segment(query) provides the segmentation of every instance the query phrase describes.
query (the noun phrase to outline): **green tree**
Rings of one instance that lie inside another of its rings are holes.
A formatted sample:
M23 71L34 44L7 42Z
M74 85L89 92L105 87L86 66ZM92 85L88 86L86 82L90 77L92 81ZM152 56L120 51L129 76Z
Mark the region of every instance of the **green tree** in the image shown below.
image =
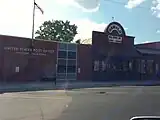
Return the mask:
M39 31L38 29L35 34L36 34L36 37L34 38L49 40L58 41L65 42L69 42L73 41L74 38L77 33L77 26L74 24L70 24L70 20L69 22L68 20L64 22L65 21L59 20L50 20L52 21L48 20L50 21L46 21L39 27Z

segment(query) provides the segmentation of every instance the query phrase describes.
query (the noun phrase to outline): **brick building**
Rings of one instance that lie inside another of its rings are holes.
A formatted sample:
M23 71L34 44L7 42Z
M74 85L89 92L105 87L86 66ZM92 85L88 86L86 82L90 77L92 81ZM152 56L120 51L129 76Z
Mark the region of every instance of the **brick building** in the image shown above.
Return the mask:
M160 48L160 42L150 43L144 44L134 45L134 37L126 35L124 29L120 24L116 22L111 22L106 28L104 32L92 31L92 44L84 44L68 43L56 42L44 40L34 40L34 45L33 52L30 47L31 43L31 39L11 36L0 35L0 78L1 82L21 82L38 81L45 75L51 75L55 73L57 74L57 78L59 81L64 80L96 80L94 81L101 80L137 80L141 79L144 80L153 78L159 70Z

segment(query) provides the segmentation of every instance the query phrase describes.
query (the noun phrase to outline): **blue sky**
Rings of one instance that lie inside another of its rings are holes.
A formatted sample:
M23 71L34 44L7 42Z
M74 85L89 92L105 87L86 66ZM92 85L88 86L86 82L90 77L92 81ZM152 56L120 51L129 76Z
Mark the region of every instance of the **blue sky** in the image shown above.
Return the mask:
M140 43L156 41L160 41L160 0L45 0L36 0L36 2L44 11L43 16L38 9L36 10L35 25L35 31L45 20L58 19L65 20L69 20L74 23L78 26L78 34L74 39L82 39L91 38L92 30L103 31L106 26L112 21L112 17L114 17L116 21L120 22L125 29L127 34L135 36L135 42ZM1 4L0 5L0 12L1 16L0 23L0 34L27 37L31 37L32 19L32 14L33 0L0 0Z

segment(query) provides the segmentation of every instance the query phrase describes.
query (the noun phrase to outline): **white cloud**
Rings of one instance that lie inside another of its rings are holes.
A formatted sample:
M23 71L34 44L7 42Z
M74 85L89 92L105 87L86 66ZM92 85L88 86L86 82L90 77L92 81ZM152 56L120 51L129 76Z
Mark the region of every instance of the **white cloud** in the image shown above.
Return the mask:
M153 41L155 40L148 40L150 41L145 41L141 43L148 43L155 42L157 40Z
M125 6L126 8L131 9L136 7L145 1L147 0L128 0L127 4Z
M80 39L85 39L92 38L92 32L93 30L98 31L99 31L103 32L106 27L107 27L107 23L97 23L88 19L82 19L78 20L75 20L71 22L75 24L78 26L77 32L78 30L78 33L75 38L75 40Z
M151 9L153 13L153 15L154 15L159 18L160 18L160 0L153 0Z
M138 42L134 41L134 44L138 44Z
M29 37L31 38L32 32L32 18L33 0L15 0L16 1L11 0L0 0L1 4L0 5L0 13L1 17L0 22L0 34L10 35L14 36ZM92 31L94 30L103 32L108 23L97 23L89 19L79 19L75 20L70 20L70 21L78 26L78 35L76 35L75 39L84 39L91 38L92 36ZM46 0L48 1L41 0L37 0L37 2L41 7L44 11L44 15L42 15L40 11L38 9L36 10L35 21L35 30L39 29L38 28L45 20L58 19L60 18L59 12L56 12L54 13L50 11L55 11L54 7L53 6L53 0ZM69 0L58 0L65 3L69 2L69 1ZM72 2L67 4L71 4L74 1L72 0L71 0L70 1L70 2ZM17 3L19 4L15 4L15 1ZM126 27L125 30L127 29Z
M16 1L6 0L0 0L1 1L0 8L1 19L0 20L0 34L11 35L16 36L27 37L31 37L32 33L32 20L33 0L16 0L17 3L20 3L16 5L13 3ZM105 23L97 23L88 19L79 19L75 20L72 20L72 23L76 24L78 27L78 32L79 34L74 38L79 38L84 39L93 37L92 36L92 32L93 30L104 31L104 28L108 25ZM38 9L36 10L35 23L35 30L37 30L40 25L46 20L54 19L58 19L56 14L53 15L53 13L48 11L53 11L52 6L52 5L50 6L52 0L45 2L43 1L45 0L37 0L37 3L42 7L44 11L44 15L42 15L40 11ZM65 0L67 1L69 0ZM7 5L7 9L6 7Z
M107 27L108 23L97 23L93 21L86 18L87 19L82 19L71 21L78 26L78 30L77 28L78 33L75 37L75 40L79 39L83 39L81 40L85 39L92 38L92 31L97 31L104 32L104 29ZM125 27L124 27L125 31L129 29Z
M125 27L124 26L124 30L127 31L129 29ZM123 26L122 25L122 27L123 27Z
M0 13L1 17L0 22L0 34L3 34L17 36L27 37L31 37L32 29L32 16L33 0L0 0ZM44 17L38 9L36 9L35 25L35 29L37 29L40 24L44 21ZM17 3L19 4L14 4Z
M141 42L144 43L150 43L152 41L143 41L145 42Z
M160 34L160 30L157 30L156 33Z
M160 18L160 0L152 0L151 8L152 14L159 18ZM130 9L134 8L138 6L144 2L148 0L128 0L127 4L124 6L129 9Z
M140 42L134 41L134 44L142 44L154 42L155 41L146 41Z
M32 20L33 4L33 0L4 0L0 0L0 13L1 17L0 22L0 34L11 35L16 36L27 37L31 37L32 33ZM53 2L53 0L46 0L48 1L40 0L36 0L37 4L44 10L44 15L42 15L40 11L37 9L36 8L35 21L35 32L41 24L46 20L66 18L64 17L62 18L61 16L66 16L59 13L63 13L61 11L57 12L56 9L53 5L54 2L57 1L60 3L62 3L61 7L68 5L75 5L75 6L80 8L85 11L91 11L89 12L97 11L99 7L99 0L56 0ZM103 31L106 26L106 24L105 23L101 23L99 24L87 19L83 19L81 20L76 20L75 23L78 27L78 30L79 34L75 37L78 38L90 38L91 36L92 30L98 30ZM15 1L17 3L19 4L15 4ZM56 12L52 12L52 11L56 11Z
M82 9L82 11L87 12L95 12L99 10L100 4L100 0L56 0L56 2L61 4L74 6L75 7Z

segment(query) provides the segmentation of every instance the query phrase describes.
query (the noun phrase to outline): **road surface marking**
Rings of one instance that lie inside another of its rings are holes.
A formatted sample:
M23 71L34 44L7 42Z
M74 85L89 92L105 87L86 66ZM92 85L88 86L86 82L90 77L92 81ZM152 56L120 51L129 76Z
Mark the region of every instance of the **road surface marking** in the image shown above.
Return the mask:
M41 90L39 91L27 91L21 92L17 92L15 93L26 94L31 94L34 93L32 94L37 93L65 93L67 91L65 90L47 90L43 91ZM3 93L6 94L14 94L12 93Z
M20 96L16 95L18 96L14 95L12 96L6 96L0 97L0 99L9 98L7 99L12 98L16 98L29 99L59 99L60 100L65 99L67 98L59 97L55 97L57 96L53 97L46 97L42 96L44 97L38 96L39 97L35 96Z
M78 93L82 94L80 93L85 94L91 94L89 93L94 94L101 94L101 92L104 92L104 95L107 94L105 95L110 94L130 94L132 92L122 91L109 91L103 90L105 91L101 90L103 91L68 91L74 93Z
M106 94L130 94L130 92L106 92Z
M34 93L28 93L30 92L26 93L5 93L0 95L0 99L5 98L20 98L24 99L22 98L27 99L66 99L63 97L70 97L65 93L57 93L49 94L51 93L46 94L48 93L40 94L38 93L37 95L34 91Z

